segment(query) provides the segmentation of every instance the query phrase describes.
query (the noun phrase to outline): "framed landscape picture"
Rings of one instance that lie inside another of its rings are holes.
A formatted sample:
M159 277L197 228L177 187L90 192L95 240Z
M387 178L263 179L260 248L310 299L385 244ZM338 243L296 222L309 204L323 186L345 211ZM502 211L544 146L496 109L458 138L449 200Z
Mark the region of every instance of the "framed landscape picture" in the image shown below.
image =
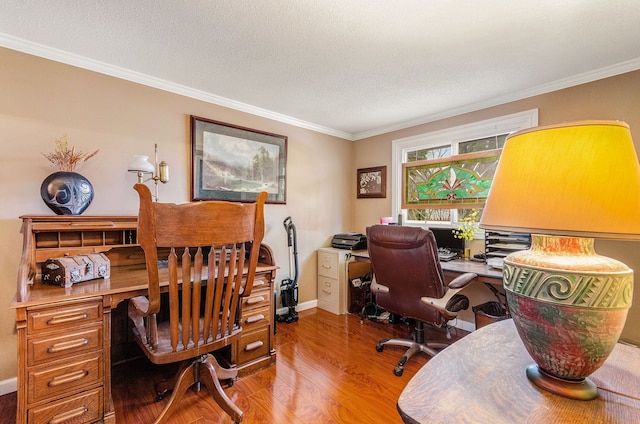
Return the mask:
M191 115L192 179L192 200L219 200L248 202L256 200L258 193L264 191L268 193L267 203L286 204L286 173L287 137L198 117Z

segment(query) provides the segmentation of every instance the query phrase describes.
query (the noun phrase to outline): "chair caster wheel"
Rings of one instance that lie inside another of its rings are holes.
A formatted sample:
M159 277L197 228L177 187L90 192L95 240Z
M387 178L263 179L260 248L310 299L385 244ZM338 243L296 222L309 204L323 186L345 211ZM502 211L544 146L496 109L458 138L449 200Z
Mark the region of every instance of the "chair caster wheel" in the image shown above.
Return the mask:
M228 387L232 387L234 385L236 378L229 378L231 379L227 379L227 383Z
M164 397L166 393L167 392L158 392L156 395L155 400L156 402L160 402Z
M395 366L393 371L394 375L398 377L402 376L403 374L403 367L397 366Z
M384 345L380 344L377 344L376 347L375 346L377 352L382 352L384 348Z

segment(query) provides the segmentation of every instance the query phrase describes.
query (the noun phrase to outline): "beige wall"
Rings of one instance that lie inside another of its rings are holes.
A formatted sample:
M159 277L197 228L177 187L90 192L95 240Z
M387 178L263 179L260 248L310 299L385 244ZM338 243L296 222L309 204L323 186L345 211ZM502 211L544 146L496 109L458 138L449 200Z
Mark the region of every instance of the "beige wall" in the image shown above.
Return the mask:
M362 231L381 217L390 215L391 140L538 107L540 125L576 119L620 119L630 123L637 144L640 140L640 100L632 96L640 90L640 71L585 85L356 142L351 142L84 70L0 48L0 132L1 136L0 174L2 202L0 208L0 297L3 305L0 309L0 382L16 376L15 314L8 307L15 293L16 273L21 251L20 214L53 214L40 199L39 188L42 181L51 171L41 153L51 151L56 137L66 133L71 143L84 152L100 148L98 156L77 169L95 186L95 200L84 214L136 214L137 199L132 189L135 177L125 171L132 154L153 154L153 144L158 142L160 159L171 164L171 182L160 187L161 201L185 202L189 200L189 115L195 115L288 136L287 204L266 206L267 228L265 242L273 247L280 268L276 282L288 277L288 250L282 220L291 215L297 228L300 263L300 303L316 300L316 248L328 245L332 234L345 231ZM388 165L387 199L355 199L356 168ZM617 258L640 270L637 242L598 242L600 253ZM640 295L637 289L624 337L640 342L640 329L629 324L640 320ZM491 297L479 292L475 304ZM470 313L462 318L472 322L474 317Z
M125 170L133 154L153 154L153 143L158 143L159 159L168 161L171 167L171 182L160 187L160 201L184 202L189 200L190 139L189 114L288 136L287 205L266 205L266 241L274 250L279 269L276 282L289 277L287 237L282 222L289 215L296 225L300 263L299 298L300 303L316 300L316 249L328 245L332 234L352 230L351 186L343 183L351 178L352 142L232 110L6 49L0 49L0 136L2 151L0 158L0 180L2 184L0 214L0 330L0 382L16 376L15 312L8 308L16 289L16 274L22 246L19 215L28 214L53 215L41 200L39 193L41 181L53 171L41 153L54 150L54 138L67 133L71 144L86 152L100 148L98 156L76 169L93 183L95 199L84 214L137 214L137 196L132 189L136 177Z
M355 141L354 162L352 177L355 181L355 172L356 168L386 165L391 173L392 140L398 139L532 109L537 108L539 115L539 125L547 125L576 120L601 119L625 120L630 126L637 152L640 152L640 98L637 93L640 92L640 71L629 73L491 108L362 140ZM354 231L364 231L367 226L377 222L381 216L391 216L391 199L388 195L386 199L356 199L353 210ZM595 241L598 253L618 259L640 273L640 242ZM640 342L640 289L636 288L633 302L622 337L637 344ZM477 304L489 300L495 300L487 289L476 287L472 292L472 304ZM472 311L466 311L460 316L463 321L474 322ZM387 193L391 194L391 176L387 174ZM616 184L625 182L611 182Z

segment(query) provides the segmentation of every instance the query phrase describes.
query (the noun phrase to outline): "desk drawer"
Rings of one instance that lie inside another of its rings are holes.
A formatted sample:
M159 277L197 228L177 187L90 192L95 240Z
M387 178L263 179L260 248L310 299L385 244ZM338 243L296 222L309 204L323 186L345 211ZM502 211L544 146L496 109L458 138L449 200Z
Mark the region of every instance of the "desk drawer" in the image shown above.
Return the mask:
M268 306L260 308L247 310L243 310L242 323L243 331L251 331L260 327L267 326L269 325L271 321L270 318L271 310Z
M34 403L61 394L75 392L91 385L101 383L103 376L102 352L98 352L80 357L75 357L69 364L69 361L60 361L59 365L46 364L41 366L29 369L28 374L28 403Z
M75 327L90 323L101 322L102 318L102 302L99 300L91 302L86 302L75 304L70 304L60 307L60 306L44 309L28 310L27 317L28 334L34 334L41 331L56 330L71 327Z
M103 418L103 391L101 387L58 402L51 403L28 411L28 423L33 424L72 424L93 423Z
M252 290L252 294L253 294L257 291L267 289L269 285L268 276L264 274L260 274L255 276L253 285Z
M268 290L255 290L247 297L242 300L243 315L245 315L248 311L264 307L270 305L273 294Z
M336 253L325 252L319 249L318 254L318 274L327 277L337 279L339 278L338 257Z
M27 339L27 365L31 366L43 363L98 349L102 349L103 345L103 328L102 325L88 328L68 334L62 333L57 333L57 335L44 338L31 337Z
M339 282L337 279L333 279L324 277L318 277L318 301L326 303L333 305L338 306L339 302Z
M268 356L270 343L269 344L270 327L264 327L264 328L248 332L243 331L238 344L238 355L237 360L239 364L244 364L255 359L265 356Z

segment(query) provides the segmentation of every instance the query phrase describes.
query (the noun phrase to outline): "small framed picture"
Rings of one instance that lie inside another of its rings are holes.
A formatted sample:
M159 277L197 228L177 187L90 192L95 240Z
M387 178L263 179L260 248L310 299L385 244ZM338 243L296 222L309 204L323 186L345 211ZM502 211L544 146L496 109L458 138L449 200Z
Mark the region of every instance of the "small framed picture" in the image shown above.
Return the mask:
M363 168L357 170L357 198L386 198L386 166L378 166L380 167Z

